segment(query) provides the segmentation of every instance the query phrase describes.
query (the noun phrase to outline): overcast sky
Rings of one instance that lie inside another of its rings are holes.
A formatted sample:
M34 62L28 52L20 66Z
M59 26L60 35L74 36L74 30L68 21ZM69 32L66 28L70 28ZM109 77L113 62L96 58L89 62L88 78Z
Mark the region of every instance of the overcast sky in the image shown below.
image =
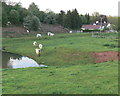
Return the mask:
M67 12L67 10L71 10L76 8L78 10L79 14L83 14L88 13L92 14L92 13L97 11L98 12L101 14L116 16L118 15L118 3L120 0L11 0L9 1L21 2L23 7L28 8L29 4L31 4L33 1L37 6L38 4L38 6L41 11L45 11L46 9L50 9L56 13L59 13L60 11L61 10L65 10L63 11Z

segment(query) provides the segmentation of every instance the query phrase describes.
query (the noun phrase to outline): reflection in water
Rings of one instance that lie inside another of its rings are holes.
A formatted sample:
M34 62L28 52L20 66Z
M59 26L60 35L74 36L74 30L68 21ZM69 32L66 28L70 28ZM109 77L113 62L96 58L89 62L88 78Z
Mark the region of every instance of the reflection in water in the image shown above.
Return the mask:
M33 67L41 67L39 66L44 67L48 67L45 65L39 64L32 59L30 59L30 58L19 55L14 54L6 52L2 52L2 68L20 68Z

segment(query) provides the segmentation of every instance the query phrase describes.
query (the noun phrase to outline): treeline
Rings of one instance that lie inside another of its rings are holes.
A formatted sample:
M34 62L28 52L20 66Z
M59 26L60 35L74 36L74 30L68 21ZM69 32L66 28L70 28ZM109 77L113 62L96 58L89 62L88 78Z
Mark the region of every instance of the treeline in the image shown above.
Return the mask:
M28 9L22 7L21 4L22 3L13 3L15 4L11 3L7 4L7 2L5 1L3 2L2 3L2 26L5 27L11 25L9 24L18 26L23 25L24 25L25 28L29 30L34 30L36 31L41 29L41 23L48 24L59 24L67 28L72 29L80 29L80 27L84 24L89 24L93 23L97 20L99 20L99 14L98 12L94 12L92 16L89 15L89 13L87 13L84 15L78 13L77 9L69 10L66 12L62 10L57 14L50 10L45 11L41 11L35 3L31 3L28 8ZM113 23L114 19L113 21L110 19Z
M18 25L18 26L23 24L28 28L26 29L33 30L39 30L40 28L36 27L41 24L39 23L52 24L59 24L67 28L74 29L78 29L84 24L89 24L90 22L90 18L89 14L83 15L79 15L78 11L76 10L78 9L75 9L71 11L70 10L65 13L65 11L61 10L60 13L57 14L50 10L48 10L44 12L45 11L40 11L38 7L35 3L30 4L28 8L29 9L23 8L22 7L20 3L12 4L7 4L6 2L2 2L2 11L3 9L2 18L2 24L4 27L10 24L7 23L10 23L14 25Z

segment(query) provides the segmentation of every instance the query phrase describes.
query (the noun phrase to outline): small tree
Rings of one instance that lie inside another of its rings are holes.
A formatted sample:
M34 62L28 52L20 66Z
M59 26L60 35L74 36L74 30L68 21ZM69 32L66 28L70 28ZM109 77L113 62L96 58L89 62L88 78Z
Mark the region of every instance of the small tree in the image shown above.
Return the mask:
M37 31L40 30L41 25L40 22L39 18L38 17L33 15L30 15L24 18L24 23L23 24L26 28L26 29L30 31L31 30Z

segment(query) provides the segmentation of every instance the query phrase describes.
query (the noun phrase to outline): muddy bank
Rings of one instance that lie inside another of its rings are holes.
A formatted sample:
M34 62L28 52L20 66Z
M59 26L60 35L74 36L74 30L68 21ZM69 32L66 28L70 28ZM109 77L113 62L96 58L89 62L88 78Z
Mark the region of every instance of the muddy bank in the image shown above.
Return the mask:
M26 34L26 37L29 33L27 33L25 28L22 26L12 26L12 25L8 27L4 27L0 30L2 30L2 33L3 37L16 37L25 36ZM30 34L35 35L38 33L42 34L46 34L49 30L50 31L54 33L65 33L70 31L68 29L63 27L60 25L55 25L45 24L41 24L41 31L31 31L30 30Z
M112 61L118 61L120 58L120 53L115 51L106 51L104 52L96 52L92 53L93 58L95 59L95 63L100 63L110 61L114 60Z

